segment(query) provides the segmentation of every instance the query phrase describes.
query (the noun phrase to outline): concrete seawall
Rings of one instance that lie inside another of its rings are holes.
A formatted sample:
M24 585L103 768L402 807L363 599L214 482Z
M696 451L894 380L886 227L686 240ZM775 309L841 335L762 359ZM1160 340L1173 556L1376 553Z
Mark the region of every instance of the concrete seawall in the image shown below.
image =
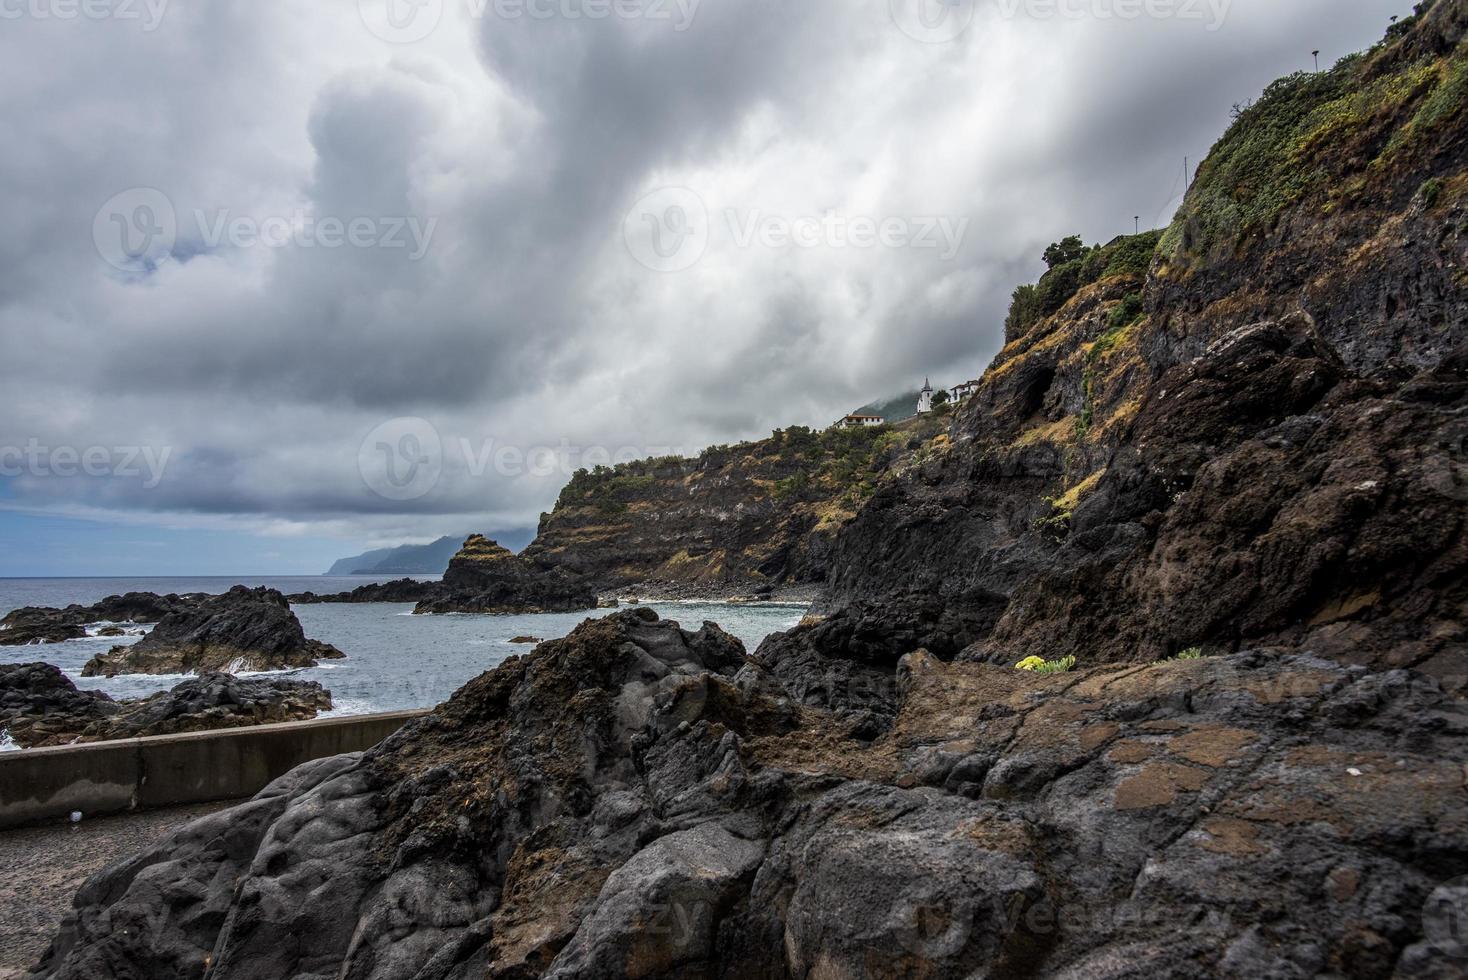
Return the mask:
M0 829L66 816L76 810L88 816L248 797L295 766L319 758L368 749L427 711L404 712L272 725L0 753Z

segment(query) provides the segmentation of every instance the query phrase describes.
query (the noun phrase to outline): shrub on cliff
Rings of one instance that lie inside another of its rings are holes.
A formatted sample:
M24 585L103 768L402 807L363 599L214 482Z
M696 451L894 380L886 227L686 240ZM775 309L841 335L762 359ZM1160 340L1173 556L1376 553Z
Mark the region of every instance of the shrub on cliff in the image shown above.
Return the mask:
M1419 142L1460 128L1468 98L1468 62L1461 47L1452 54L1394 61L1388 56L1349 56L1324 73L1300 72L1273 82L1258 100L1242 110L1200 168L1183 207L1165 237L1162 251L1175 262L1190 256L1227 256L1272 230L1286 209L1311 195L1321 196L1324 213L1370 194L1374 184L1392 181L1395 171L1421 157ZM1387 37L1408 34L1410 27L1398 25ZM1419 5L1414 24L1431 6Z
M1121 236L1104 246L1085 247L1078 236L1071 236L1045 250L1045 260L1050 267L1037 284L1020 286L1014 291L1006 321L1006 340L1012 341L1022 336L1039 321L1058 312L1082 289L1102 279L1125 275L1139 277L1145 276L1162 238L1162 232L1154 230L1131 236Z

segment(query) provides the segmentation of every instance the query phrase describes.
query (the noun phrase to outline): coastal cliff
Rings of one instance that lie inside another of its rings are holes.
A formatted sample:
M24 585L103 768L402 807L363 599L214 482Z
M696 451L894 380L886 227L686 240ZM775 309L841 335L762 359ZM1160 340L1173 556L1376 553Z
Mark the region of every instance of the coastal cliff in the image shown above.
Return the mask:
M766 440L710 449L693 459L665 458L578 472L560 495L553 512L543 516L537 537L522 556L540 567L554 567L584 581L600 593L632 592L643 596L728 596L824 583L835 534L866 504L878 482L944 438L947 421L930 416L878 428L815 430L799 427L780 430Z
M1396 41L1343 61L1329 72L1283 78L1246 109L1203 164L1173 225L1156 242L1141 270L1076 256L1052 269L1038 290L1064 302L1050 314L1019 293L1008 344L954 419L950 443L909 479L888 481L837 539L831 562L830 609L915 590L985 613L991 622L963 656L1010 663L1033 653L1076 656L1083 662L1153 661L1186 648L1307 650L1371 667L1418 667L1458 690L1468 675L1468 289L1468 62L1461 45L1464 5L1444 2L1395 31Z
M1046 280L1017 293L1007 346L946 430L901 447L821 539L787 530L789 515L840 497L742 505L748 487L798 478L745 448L691 463L660 462L574 481L527 560L605 583L658 581L671 558L698 570L672 582L827 580L826 615L748 651L712 623L687 631L644 608L595 620L485 674L371 752L304 765L243 806L208 817L91 879L35 975L53 980L109 975L246 980L285 977L672 977L1459 978L1468 954L1461 926L1468 903L1468 718L1461 696L1468 603L1463 425L1468 408L1468 199L1468 0L1441 0L1335 70L1277 82L1217 145L1168 231L1093 248L1058 242ZM709 529L708 551L692 554L680 529ZM787 550L743 537L761 527Z

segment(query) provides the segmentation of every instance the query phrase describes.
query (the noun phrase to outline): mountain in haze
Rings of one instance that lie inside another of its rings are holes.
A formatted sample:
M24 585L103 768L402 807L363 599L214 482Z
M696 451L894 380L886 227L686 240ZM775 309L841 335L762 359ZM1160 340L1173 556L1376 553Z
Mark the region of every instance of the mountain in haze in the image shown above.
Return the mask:
M853 414L880 416L890 423L905 421L916 416L920 391L914 390L882 401L871 403L856 410Z
M442 574L468 534L457 536L446 536L426 545L409 545L373 550L336 561L325 574L329 576L362 575L431 575ZM495 538L514 552L524 548L535 535L530 528L495 532Z

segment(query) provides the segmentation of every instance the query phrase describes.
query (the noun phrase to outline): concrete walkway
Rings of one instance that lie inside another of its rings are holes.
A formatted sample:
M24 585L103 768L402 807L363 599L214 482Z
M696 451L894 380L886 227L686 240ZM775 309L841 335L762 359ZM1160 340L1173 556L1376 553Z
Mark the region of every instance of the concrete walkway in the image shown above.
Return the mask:
M44 952L84 879L112 862L144 849L177 827L200 816L233 805L229 801L85 820L75 826L64 823L0 832L0 980L13 980L24 975Z

